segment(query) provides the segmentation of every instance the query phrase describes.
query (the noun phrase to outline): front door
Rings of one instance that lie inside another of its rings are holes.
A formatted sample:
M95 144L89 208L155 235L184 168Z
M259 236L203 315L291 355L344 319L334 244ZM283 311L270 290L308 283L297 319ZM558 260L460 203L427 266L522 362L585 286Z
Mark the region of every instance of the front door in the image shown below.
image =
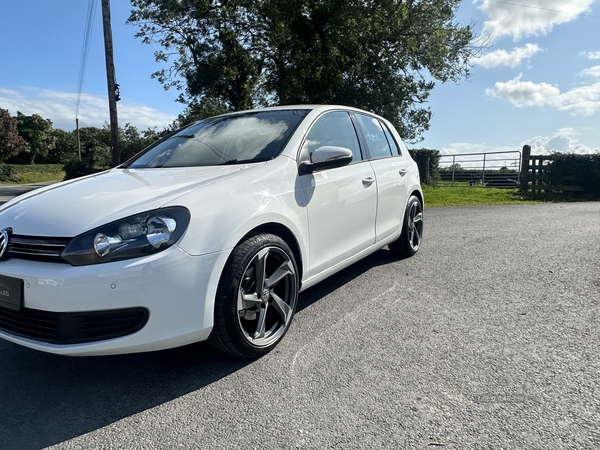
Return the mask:
M369 163L362 157L356 132L347 111L325 113L314 123L307 135L302 151L310 153L319 147L327 145L349 148L353 153L353 160L349 165L299 176L299 181L305 198L309 231L309 264L307 276L311 277L347 259L374 244L375 240L375 224L377 205L377 186L373 169Z

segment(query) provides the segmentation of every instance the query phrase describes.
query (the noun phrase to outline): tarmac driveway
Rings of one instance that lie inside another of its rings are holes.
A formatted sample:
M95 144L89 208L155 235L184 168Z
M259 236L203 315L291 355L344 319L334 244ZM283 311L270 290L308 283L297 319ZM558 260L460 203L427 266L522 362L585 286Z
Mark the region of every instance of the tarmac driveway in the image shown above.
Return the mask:
M599 310L600 306L600 203L505 206L426 209L424 244L416 257L397 261L384 249L300 295L299 311L286 338L275 351L258 360L241 360L221 355L203 343L169 351L116 357L69 358L39 353L0 340L0 448L24 450L52 446L62 449L97 448L220 448L259 449L304 448L485 448L600 448Z

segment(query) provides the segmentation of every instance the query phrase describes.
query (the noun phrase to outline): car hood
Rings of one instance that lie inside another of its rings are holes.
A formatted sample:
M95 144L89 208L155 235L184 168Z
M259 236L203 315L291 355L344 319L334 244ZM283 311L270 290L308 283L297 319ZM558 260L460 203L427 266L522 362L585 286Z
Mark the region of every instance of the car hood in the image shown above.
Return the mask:
M114 169L86 177L55 184L20 196L0 207L0 229L12 227L14 234L50 237L72 237L112 221L125 217L164 206L193 191L222 180L263 165L259 164L233 165L220 167L157 168L149 169Z

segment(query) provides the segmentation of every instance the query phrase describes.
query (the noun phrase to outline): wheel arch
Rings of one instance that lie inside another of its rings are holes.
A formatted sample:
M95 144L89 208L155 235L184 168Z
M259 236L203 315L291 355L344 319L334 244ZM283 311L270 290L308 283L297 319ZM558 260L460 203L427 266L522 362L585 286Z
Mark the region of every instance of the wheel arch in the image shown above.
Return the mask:
M409 196L409 198L413 195L417 197L421 203L422 206L424 206L424 199L422 194L420 190L418 189L413 189L413 190Z
M302 253L297 238L291 230L283 224L274 222L268 222L260 225L252 229L241 238L238 244L246 240L253 235L264 233L272 234L282 239L291 249L296 262L299 273L298 281L300 288L302 283L303 267L303 262Z

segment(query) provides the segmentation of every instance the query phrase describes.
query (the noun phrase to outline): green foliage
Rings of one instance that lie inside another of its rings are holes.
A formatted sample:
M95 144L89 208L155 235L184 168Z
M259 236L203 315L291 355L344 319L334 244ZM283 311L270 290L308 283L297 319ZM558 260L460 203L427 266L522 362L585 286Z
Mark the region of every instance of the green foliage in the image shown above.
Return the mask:
M230 0L224 3L205 0L132 0L133 9L129 21L140 26L137 36L148 42L159 42L164 49L156 54L157 61L171 63L170 67L153 74L166 88L175 87L182 90L181 101L202 112L214 108L236 110L272 104L331 103L360 107L382 115L392 121L405 140L416 141L429 126L431 112L425 103L436 82L456 81L469 75L469 59L478 53L472 25L460 26L453 20L461 0L421 0L417 2L396 0L369 2L361 0Z
M196 121L215 116L227 113L228 109L225 104L216 100L205 97L199 101L193 100L188 106L178 117L176 124L178 126L183 126Z
M16 156L22 152L27 151L27 144L23 138L19 134L16 121L10 114L8 110L2 109L0 107L0 160L4 162L7 158Z
M124 128L119 128L120 136L121 161L126 161L152 143L157 139L155 130L149 129L141 133L133 126L131 124L127 123Z
M72 179L91 174L99 172L103 170L95 167L87 161L72 160L68 162L64 165L64 169L65 175L64 180Z
M438 184L440 180L439 166L440 152L437 150L423 148L421 149L412 149L408 151L417 164L418 165L421 182L430 185L434 186Z
M553 159L545 171L545 175L549 177L550 184L562 186L569 185L582 188L583 192L574 192L569 195L576 196L582 196L591 197L596 199L600 198L600 153L592 154L569 154L556 152L552 155Z
M19 164L0 164L0 182L17 183L31 183L49 181L58 181L62 179L64 175L62 165L46 164L37 164L33 165L27 164L23 165Z
M56 139L53 132L52 122L48 119L44 119L40 115L36 114L29 116L25 115L20 112L17 112L16 120L19 133L27 143L28 149L28 162L31 164L44 162L44 159L55 146ZM24 162L18 158L11 159L11 162Z
M14 173L11 166L7 164L0 164L0 181L4 182L9 181L13 177Z
M536 203L543 202L544 199L529 198L521 194L518 189L501 189L478 187L435 187L424 185L423 190L425 203L425 207L448 206L486 205L503 204L515 204Z
M7 110L0 109L0 162L6 162L17 165L25 165L58 164L61 168L66 163L73 160L79 160L80 155L78 146L76 130L70 132L52 128L52 122L36 114L28 116L18 112L16 118L11 117ZM112 161L110 134L109 128L107 124L103 128L91 127L80 128L79 135L81 146L81 159L88 165L98 167L109 167ZM148 129L140 133L133 125L127 123L123 128L119 128L122 160L126 160L157 140L174 130L177 123L163 130ZM15 182L21 180L11 179L7 171L0 178ZM36 172L32 169L27 172Z
M89 165L96 166L109 167L112 161L111 144L110 130L107 125L103 128L91 127L83 127L79 129L81 148L81 159Z
M15 173L51 173L58 174L63 171L63 164L37 164L35 165L6 165L11 167L11 170Z
M49 164L65 164L68 160L78 158L78 152L76 132L68 132L61 129L54 129L53 132L55 140L55 145L53 149L49 151L49 152L44 161Z

